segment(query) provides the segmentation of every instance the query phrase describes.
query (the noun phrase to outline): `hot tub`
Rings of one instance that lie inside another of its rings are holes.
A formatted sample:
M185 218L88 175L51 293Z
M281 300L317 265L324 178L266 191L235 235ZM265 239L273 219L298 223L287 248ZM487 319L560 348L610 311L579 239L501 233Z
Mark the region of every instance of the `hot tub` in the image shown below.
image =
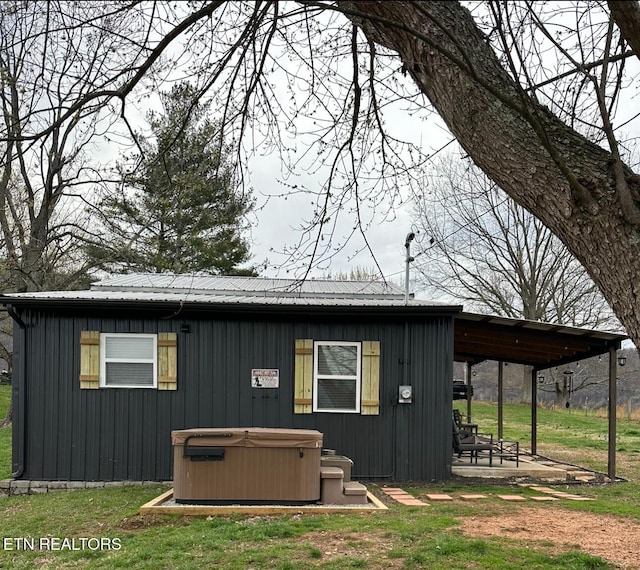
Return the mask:
M267 504L276 501L280 504L306 504L316 502L320 499L320 462L323 434L315 430L280 429L274 428L197 428L171 432L174 455L174 499L179 503L210 504Z

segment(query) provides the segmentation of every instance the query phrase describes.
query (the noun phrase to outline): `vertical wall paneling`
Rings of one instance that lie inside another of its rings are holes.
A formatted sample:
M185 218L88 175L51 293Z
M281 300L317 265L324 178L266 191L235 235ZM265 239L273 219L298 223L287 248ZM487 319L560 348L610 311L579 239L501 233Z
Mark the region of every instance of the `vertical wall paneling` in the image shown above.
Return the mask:
M25 398L25 393L28 388L26 381L26 371L23 366L25 351L25 331L15 322L13 328L13 370L12 393L13 411L12 434L12 464L11 473L17 473L28 468L27 459L24 454L27 439L24 427L25 423L22 411Z
M319 429L324 435L324 445L354 459L354 477L406 480L434 480L446 478L450 452L450 388L452 364L453 317L414 319L408 323L411 362L403 362L405 323L398 319L344 318L338 316L290 317L252 315L234 318L213 313L184 315L174 321L154 317L151 313L105 312L89 316L69 313L55 314L30 309L23 311L28 324L25 345L17 347L17 354L26 347L28 388L26 477L37 479L95 480L99 479L168 480L172 477L170 430L194 427L236 427L253 426ZM293 414L296 362L295 339L362 341L379 341L379 414L327 413ZM142 388L84 390L80 388L80 330L108 332L176 332L178 340L177 361L177 391ZM251 389L251 368L274 368L279 370L279 388ZM398 386L407 380L414 386L414 404L397 404ZM190 333L181 332L182 323L190 324Z

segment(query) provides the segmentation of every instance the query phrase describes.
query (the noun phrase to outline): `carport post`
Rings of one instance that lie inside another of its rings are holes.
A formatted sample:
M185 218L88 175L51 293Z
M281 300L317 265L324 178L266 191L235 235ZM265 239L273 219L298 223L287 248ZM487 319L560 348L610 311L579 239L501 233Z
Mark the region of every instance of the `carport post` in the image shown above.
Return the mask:
M471 392L471 384L472 372L471 365L467 363L465 367L466 369L467 398L467 410L466 412L467 422L471 422L471 416L472 410L471 403L472 399Z
M608 475L611 480L615 480L616 474L616 450L617 428L616 420L617 408L617 352L616 347L609 347L609 392L608 415Z
M503 377L504 365L503 361L499 361L498 366L498 440L503 440Z
M531 451L532 455L537 455L537 376L538 372L534 367L531 372Z

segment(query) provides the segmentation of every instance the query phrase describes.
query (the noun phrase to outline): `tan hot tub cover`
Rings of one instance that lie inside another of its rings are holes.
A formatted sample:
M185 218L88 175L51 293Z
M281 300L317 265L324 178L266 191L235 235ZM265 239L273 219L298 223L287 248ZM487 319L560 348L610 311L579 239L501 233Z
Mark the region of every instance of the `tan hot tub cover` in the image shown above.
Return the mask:
M195 428L171 432L174 451L174 499L181 503L212 504L266 504L276 501L289 504L301 504L315 502L320 499L320 458L324 434L315 430L272 428Z

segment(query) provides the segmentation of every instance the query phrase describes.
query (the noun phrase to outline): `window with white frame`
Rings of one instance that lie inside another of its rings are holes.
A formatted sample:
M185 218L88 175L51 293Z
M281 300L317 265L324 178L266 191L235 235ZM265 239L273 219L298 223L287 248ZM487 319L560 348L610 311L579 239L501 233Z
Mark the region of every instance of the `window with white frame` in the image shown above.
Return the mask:
M145 388L155 388L157 384L157 336L152 334L102 333L100 337L100 387Z
M361 368L361 343L356 342L315 341L314 346L313 406L313 411L322 412L360 412Z

